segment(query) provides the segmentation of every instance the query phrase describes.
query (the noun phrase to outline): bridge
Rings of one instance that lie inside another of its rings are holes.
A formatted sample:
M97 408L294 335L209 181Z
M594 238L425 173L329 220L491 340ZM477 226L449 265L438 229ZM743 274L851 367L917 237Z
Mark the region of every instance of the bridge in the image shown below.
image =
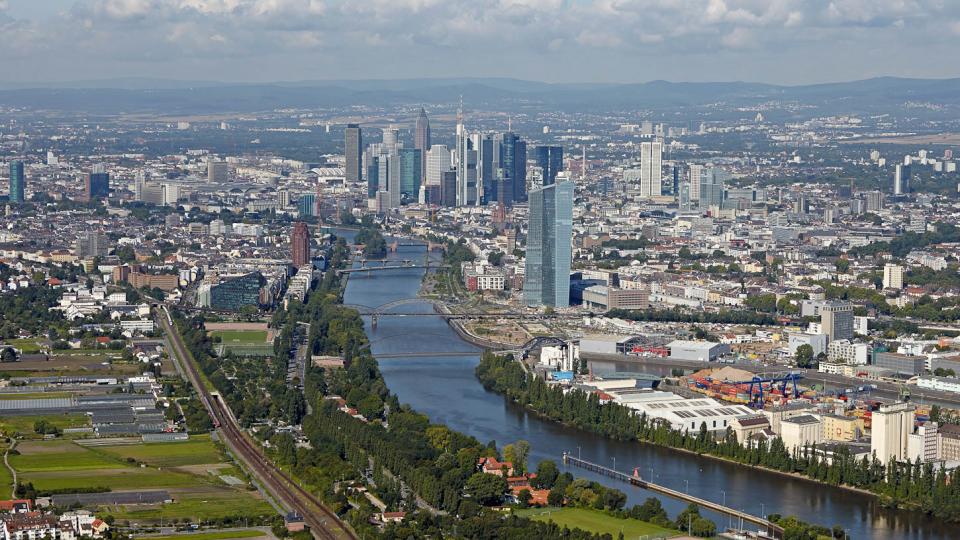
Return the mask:
M732 517L742 522L752 523L763 527L766 533L781 540L784 536L784 528L766 519L720 504L641 479L638 468L631 475L576 457L564 452L561 459L565 465L571 465L598 473L630 484L645 489L656 492L687 503L692 503L704 508Z
M360 268L339 269L335 271L339 275L357 273L367 273L392 270L405 269L428 269L449 268L449 265L424 263L419 264L409 260L397 261L390 261L384 260L380 266L375 265L367 266L365 260L362 260ZM388 262L395 264L387 264ZM396 264L398 262L401 264Z
M357 310L363 316L370 316L372 325L376 329L379 318L385 316L412 317L441 317L447 319L513 319L536 320L579 319L580 315L564 314L557 314L527 313L514 311L489 313L485 312L474 312L463 311L463 304L453 304L442 300L416 297L389 302L375 307L356 304L342 304L343 307ZM391 312L393 308L414 304L428 304L441 309L439 311L427 312ZM536 347L538 340L551 339L562 342L559 338L538 337L531 340L525 347L529 350ZM456 312L449 310L453 307L461 308Z
M446 246L442 243L436 243L429 241L425 243L421 242L400 242L399 240L395 240L390 244L387 245L390 252L397 252L399 247L421 247L426 246L428 251L433 251L438 250L443 251Z

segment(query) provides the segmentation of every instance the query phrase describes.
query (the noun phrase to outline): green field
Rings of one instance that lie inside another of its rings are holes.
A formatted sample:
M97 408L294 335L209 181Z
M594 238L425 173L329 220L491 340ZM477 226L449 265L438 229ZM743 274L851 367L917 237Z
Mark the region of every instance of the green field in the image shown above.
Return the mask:
M636 538L642 536L646 536L651 539L656 538L666 538L677 536L679 532L634 519L619 519L595 510L568 508L555 508L518 510L516 514L538 521L551 521L560 526L566 526L570 528L579 528L586 531L600 534L609 533L616 539L621 531L625 538Z
M136 537L145 540L181 540L185 539L198 540L224 540L244 538L256 538L266 536L262 531L248 529L246 530L223 531L186 534L171 536L148 536Z
M169 504L146 506L130 506L122 508L102 508L103 513L108 513L119 520L128 520L132 522L168 520L189 517L194 520L206 520L239 515L254 516L275 514L275 510L265 501L255 496L256 492L223 489L215 490L195 490L185 489L170 492L175 500Z
M68 428L84 427L89 426L89 418L85 415L81 413L74 413L70 414L47 415L25 416L14 416L0 417L0 433L11 435L15 433L19 433L25 436L33 436L40 438L34 431L34 423L39 420L45 420L49 423L61 429Z
M226 345L257 345L266 343L267 334L267 330L218 330L210 332L212 336L221 338L222 343Z
M116 459L103 456L80 447L69 441L59 440L41 442L23 443L17 448L22 454L9 457L10 464L20 473L27 477L32 473L47 472L74 472L90 470L97 470L121 468L126 467ZM31 451L32 447L41 445L38 452Z
M132 458L140 462L156 467L175 467L191 465L222 463L223 458L207 433L202 435L192 435L188 441L96 447L95 451L102 452L120 459Z
M21 339L12 339L6 340L6 343L20 350L22 353L27 354L39 353L41 349L36 340L28 338L23 338Z

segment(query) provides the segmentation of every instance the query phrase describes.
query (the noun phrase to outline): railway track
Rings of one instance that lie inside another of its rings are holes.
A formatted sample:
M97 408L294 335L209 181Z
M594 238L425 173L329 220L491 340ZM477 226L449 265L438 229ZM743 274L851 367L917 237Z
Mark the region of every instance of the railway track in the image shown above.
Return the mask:
M197 369L165 309L161 310L158 318L170 338L169 342L193 385L197 390L204 405L227 444L246 467L285 507L301 515L315 537L330 540L357 539L356 535L314 495L301 487L266 458L260 448L250 441L240 429L228 407L218 394L211 393L204 385Z

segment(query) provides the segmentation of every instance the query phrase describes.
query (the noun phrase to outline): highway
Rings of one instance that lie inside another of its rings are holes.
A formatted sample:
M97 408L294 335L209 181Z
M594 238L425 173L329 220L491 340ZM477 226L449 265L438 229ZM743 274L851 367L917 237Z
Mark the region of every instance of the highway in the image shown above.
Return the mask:
M220 435L231 451L257 479L284 507L301 515L315 538L330 540L348 539L353 540L357 538L350 528L346 525L315 496L295 483L264 455L259 446L251 442L241 430L229 407L221 400L219 394L210 392L204 385L197 368L179 333L172 325L165 307L157 311L157 320L168 337L174 361L180 363L189 380L198 392Z

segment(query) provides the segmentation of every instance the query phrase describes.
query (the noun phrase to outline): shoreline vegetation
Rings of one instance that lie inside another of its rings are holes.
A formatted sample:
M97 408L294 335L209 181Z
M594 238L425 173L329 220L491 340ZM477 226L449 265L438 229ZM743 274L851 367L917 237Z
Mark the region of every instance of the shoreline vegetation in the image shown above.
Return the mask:
M512 356L498 356L487 351L482 356L475 373L484 387L543 417L567 426L618 440L639 442L712 458L875 496L883 506L919 511L951 522L960 522L960 471L946 471L929 463L892 463L884 466L875 459L855 459L847 452L840 451L830 463L818 458L811 449L788 451L778 437L768 444L763 441L752 447L746 447L738 443L730 430L719 440L708 433L704 424L698 432L680 432L663 423L634 413L631 409L615 403L600 404L596 395L574 390L564 394L562 388L549 386L541 379L525 371Z

